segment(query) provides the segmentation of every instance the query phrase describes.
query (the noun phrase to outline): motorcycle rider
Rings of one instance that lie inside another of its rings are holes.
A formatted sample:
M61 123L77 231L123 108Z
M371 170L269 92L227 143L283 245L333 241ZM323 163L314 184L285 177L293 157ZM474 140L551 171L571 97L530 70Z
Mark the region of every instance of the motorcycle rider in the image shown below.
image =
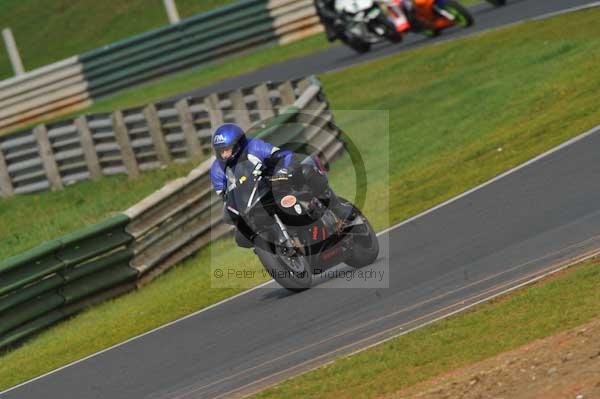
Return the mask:
M230 182L227 176L226 167L234 167L236 163L242 160L248 160L254 164L275 165L277 169L273 175L274 180L301 179L308 184L315 196L328 204L331 210L342 220L346 220L352 217L353 211L352 206L340 201L330 188L325 173L315 164L301 164L296 161L293 153L287 150L283 150L262 140L254 138L247 138L242 128L236 124L226 123L218 127L212 135L212 145L216 158L210 169L210 176L213 187L218 195L226 202L227 189L236 182ZM238 246L248 248L253 246L252 241L255 234L241 218L237 218L224 207L224 222L236 226L235 239ZM292 169L297 174L289 174Z
M332 42L339 38L343 37L344 33L344 25L341 19L335 9L335 0L314 0L316 10L321 22L324 26L326 35L328 41Z

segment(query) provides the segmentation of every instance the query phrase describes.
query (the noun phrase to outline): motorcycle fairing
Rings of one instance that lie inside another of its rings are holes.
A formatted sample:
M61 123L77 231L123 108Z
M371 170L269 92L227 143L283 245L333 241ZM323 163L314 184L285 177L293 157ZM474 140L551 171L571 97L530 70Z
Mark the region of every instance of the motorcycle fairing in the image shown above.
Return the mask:
M337 12L345 12L351 14L356 14L362 11L368 10L372 8L374 4L374 0L335 0L335 8Z

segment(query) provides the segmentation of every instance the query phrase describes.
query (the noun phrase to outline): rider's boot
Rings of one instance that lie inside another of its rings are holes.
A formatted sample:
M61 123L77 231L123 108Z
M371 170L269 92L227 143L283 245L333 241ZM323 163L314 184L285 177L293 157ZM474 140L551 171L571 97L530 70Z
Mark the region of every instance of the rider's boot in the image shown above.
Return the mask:
M334 42L338 37L336 31L333 26L328 23L324 23L326 37L329 42Z

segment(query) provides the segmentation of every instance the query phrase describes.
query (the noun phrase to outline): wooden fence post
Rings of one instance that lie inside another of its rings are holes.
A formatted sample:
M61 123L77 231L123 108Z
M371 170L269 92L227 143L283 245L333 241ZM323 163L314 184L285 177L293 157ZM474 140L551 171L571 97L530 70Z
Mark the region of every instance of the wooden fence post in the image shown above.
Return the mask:
M59 169L55 159L50 141L49 141L47 129L45 125L39 125L34 128L34 134L45 171L52 190L58 190L63 189L62 179L61 178Z
M307 78L305 78L298 82L297 87L301 90L299 91L304 92L307 88L311 86L311 83L309 79Z
M96 150L92 135L85 116L81 116L75 119L75 124L79 133L82 148L85 160L92 180L97 180L102 176L102 172L98 156Z
M254 88L254 95L255 93L258 108L260 117L262 120L270 118L276 116L270 99L269 90L266 84L262 84Z
M128 175L133 178L139 176L139 169L134 151L133 152L122 112L118 110L113 112L112 117L112 121L114 133L122 154L124 164Z
M245 130L249 129L251 125L251 121L242 91L240 89L230 92L229 96L232 103L232 108L234 112L235 118L236 123L238 124Z
M154 104L149 104L144 108L143 112L154 146L156 150L159 161L162 165L168 165L171 161L171 157L168 146L165 139L157 110Z
M287 81L279 85L278 90L280 94L282 104L280 105L284 106L288 106L293 104L294 103L296 99L294 90L292 85L291 82Z
M219 99L217 94L211 94L205 98L205 105L208 111L210 119L212 129L215 129L216 127L224 122L223 115L220 105Z
M178 112L182 129L187 146L188 157L192 158L201 155L202 151L193 119L193 116L190 109L188 99L184 98L176 102L175 106Z
M1 147L0 148L0 195L4 197L8 197L14 195L14 191L11 179L8 170L7 166Z

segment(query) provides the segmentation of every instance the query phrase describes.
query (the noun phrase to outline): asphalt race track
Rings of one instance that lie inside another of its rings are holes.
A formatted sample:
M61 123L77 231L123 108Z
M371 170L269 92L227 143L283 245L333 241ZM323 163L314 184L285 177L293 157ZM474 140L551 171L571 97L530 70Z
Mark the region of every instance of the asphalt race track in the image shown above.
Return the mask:
M387 279L390 288L344 288L361 281L347 282L344 278L320 279L316 288L299 294L290 294L273 282L67 367L0 394L0 398L17 399L109 398L113 399L210 398L242 396L328 361L341 354L346 354L415 328L496 295L598 251L600 247L600 127L554 151L454 200L399 225L379 236L382 252L376 264L366 269ZM510 22L511 18L527 17L586 2L537 0L516 2L498 11L485 6L477 7L479 27ZM335 69L353 58L343 47L328 51ZM323 71L326 66L307 63L317 70L304 70L304 74ZM369 56L382 56L393 49L384 47ZM291 77L275 73L271 80Z

